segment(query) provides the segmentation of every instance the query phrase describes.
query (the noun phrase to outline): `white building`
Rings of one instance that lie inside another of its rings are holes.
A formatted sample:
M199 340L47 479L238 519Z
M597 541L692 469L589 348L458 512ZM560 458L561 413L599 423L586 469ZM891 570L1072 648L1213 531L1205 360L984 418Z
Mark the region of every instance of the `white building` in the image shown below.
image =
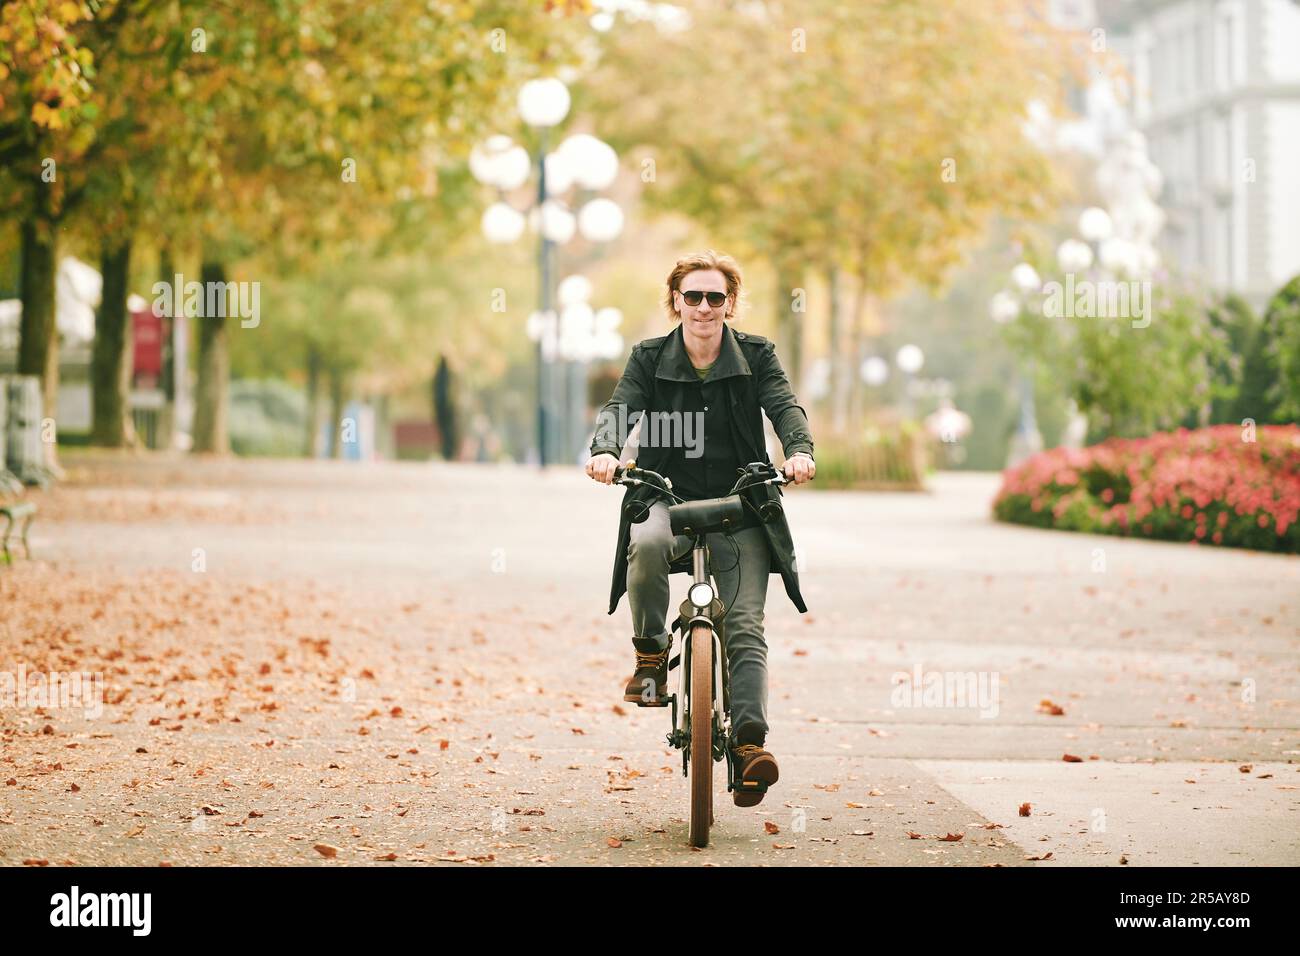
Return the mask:
M58 343L59 380L56 415L59 433L66 435L86 435L92 428L92 396L91 373L96 317L102 295L102 276L94 267L71 256L62 256L57 270L55 312ZM191 375L187 367L188 323L180 322L173 342L174 380L183 384L176 391L171 436L178 447L187 447L193 414ZM0 300L0 374L13 374L17 368L22 306L19 299ZM143 436L157 435L159 410L165 405L165 395L157 388L142 389L133 386L128 399L137 431ZM128 311L138 311L149 304L141 297L132 293L127 300Z
M1164 175L1165 185L1159 200L1168 217L1159 243L1170 264L1184 272L1202 277L1215 289L1241 293L1258 308L1284 283L1300 273L1300 3L1295 0L1103 0L1098 4L1101 23L1130 62L1134 85L1133 120L1147 138L1149 155Z
M91 398L90 371L96 316L102 293L102 277L95 268L71 256L62 256L56 274L55 316L59 347L59 382L57 416L60 430L76 433L87 432L91 426ZM0 300L0 373L16 372L22 308L20 299Z

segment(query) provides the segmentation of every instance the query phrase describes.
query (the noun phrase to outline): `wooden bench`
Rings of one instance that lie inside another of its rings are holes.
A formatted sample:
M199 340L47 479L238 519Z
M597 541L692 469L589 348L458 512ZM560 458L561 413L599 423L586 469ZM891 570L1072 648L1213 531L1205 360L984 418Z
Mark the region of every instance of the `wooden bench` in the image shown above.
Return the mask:
M28 530L37 510L35 504L25 501L15 501L0 507L0 514L8 519L1 542L3 561L7 563L12 563L12 556L10 546L10 541L15 526L21 522L20 539L25 551L26 557L30 559L31 555L28 537Z

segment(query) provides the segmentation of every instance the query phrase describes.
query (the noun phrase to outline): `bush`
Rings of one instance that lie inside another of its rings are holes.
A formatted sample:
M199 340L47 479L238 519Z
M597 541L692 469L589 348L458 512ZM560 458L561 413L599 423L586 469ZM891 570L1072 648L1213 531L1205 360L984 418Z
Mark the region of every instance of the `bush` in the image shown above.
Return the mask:
M231 381L229 428L232 452L242 456L300 457L303 453L308 405L304 393L285 382L273 379L261 380L244 379Z
M851 440L833 435L819 438L815 449L816 485L825 488L850 488L870 490L921 490L927 463L925 455L925 437L914 423L908 423L885 429L873 425Z
M1002 487L993 504L994 516L1000 520L1046 528L1195 542L1300 554L1300 426L1258 426L1252 442L1238 425L1224 425L1202 429L1160 433L1141 439L1112 439L1085 449L1052 448L1004 472Z
M1208 420L1202 416L1208 409L1203 405L1189 409L1181 425L1190 429L1216 424L1240 423L1243 417L1252 417L1265 423L1274 423L1250 414L1237 414L1244 384L1245 358L1256 338L1261 322L1246 301L1238 295L1229 294L1209 308L1209 317L1213 335L1226 346L1211 364L1211 380L1209 388Z
M1272 353L1278 372L1277 379L1269 395L1277 401L1277 413L1281 421L1300 419L1300 276L1296 276L1276 293L1269 305L1266 314L1266 322L1276 333Z

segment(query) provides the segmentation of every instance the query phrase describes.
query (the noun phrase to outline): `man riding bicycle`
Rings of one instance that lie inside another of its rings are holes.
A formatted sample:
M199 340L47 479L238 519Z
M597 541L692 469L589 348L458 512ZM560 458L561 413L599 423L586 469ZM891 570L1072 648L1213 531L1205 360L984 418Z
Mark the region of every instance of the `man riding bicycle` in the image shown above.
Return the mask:
M679 259L668 276L664 310L678 325L672 333L637 343L610 400L600 410L586 473L596 481L612 483L628 433L630 417L641 416L637 465L668 477L680 498L694 500L726 496L747 462L768 462L761 415L766 411L785 452L784 475L793 484L814 477L813 444L806 412L797 402L770 340L731 329L724 319L734 319L741 295L741 274L733 258L708 251ZM738 532L708 535L714 576L727 608L724 627L737 765L741 779L775 783L779 775L775 759L764 748L768 729L766 655L763 621L768 575L781 574L787 594L801 613L807 610L799 590L793 544L783 511L767 523L758 518L757 507L781 496L778 487L761 485L746 493L745 521ZM665 626L669 600L669 565L691 547L691 538L672 534L665 501L645 486L627 489L619 531L609 609L611 615L626 589L633 618L636 670L626 686L624 700L657 707L667 694L670 635ZM733 799L738 806L753 806L764 794L736 790Z

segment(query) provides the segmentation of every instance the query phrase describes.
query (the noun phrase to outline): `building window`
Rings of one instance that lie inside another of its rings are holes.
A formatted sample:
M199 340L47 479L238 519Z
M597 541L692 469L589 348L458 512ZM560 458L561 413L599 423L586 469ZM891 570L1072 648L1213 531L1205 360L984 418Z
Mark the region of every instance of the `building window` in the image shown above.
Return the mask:
M1231 204L1227 203L1220 209L1222 232L1224 275L1225 286L1232 287L1236 285L1234 245L1233 209Z
M1233 34L1234 20L1232 9L1225 4L1216 9L1214 39L1214 70L1216 90L1225 91L1231 88L1233 80L1233 66L1234 44Z
M1228 138L1225 118L1220 114L1215 114L1210 119L1210 177L1212 182L1217 185L1226 182L1230 175L1229 170Z

